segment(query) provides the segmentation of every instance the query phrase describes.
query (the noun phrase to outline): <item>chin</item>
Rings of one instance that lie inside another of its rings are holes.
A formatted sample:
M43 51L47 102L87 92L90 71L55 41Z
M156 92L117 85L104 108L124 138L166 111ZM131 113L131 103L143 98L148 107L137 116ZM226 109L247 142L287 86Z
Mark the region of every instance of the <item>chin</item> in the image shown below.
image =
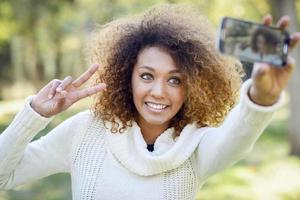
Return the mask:
M147 116L143 116L143 115L141 116L146 123L153 125L162 125L169 124L171 119L167 118L159 117Z
M165 122L157 121L147 121L149 124L154 125L160 125L169 124L169 121Z

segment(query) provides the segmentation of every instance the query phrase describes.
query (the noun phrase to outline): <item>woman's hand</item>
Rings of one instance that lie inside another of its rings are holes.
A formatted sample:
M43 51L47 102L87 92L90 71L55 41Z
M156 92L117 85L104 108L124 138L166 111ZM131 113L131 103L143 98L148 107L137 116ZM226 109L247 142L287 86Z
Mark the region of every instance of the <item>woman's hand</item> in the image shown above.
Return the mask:
M73 104L81 99L92 95L98 92L103 90L106 86L105 82L92 87L81 89L78 88L89 79L98 69L98 65L94 63L87 71L80 75L81 76L74 81L71 76L68 76L63 80L54 79L41 89L33 99L31 103L31 106L36 112L45 117L49 117L59 113L67 109Z
M295 62L293 58L289 57L287 63L287 65L280 68L272 66L268 64L262 63L255 63L254 68L252 74L253 84L249 91L249 96L251 100L260 105L267 106L274 104L279 98L280 94L287 84L292 74L293 70L295 66ZM289 16L284 16L280 18L276 26L284 30L288 27L289 23ZM298 32L293 34L291 38L289 51L298 45L300 41L300 33ZM263 24L268 26L272 24L272 15L266 15L263 20Z

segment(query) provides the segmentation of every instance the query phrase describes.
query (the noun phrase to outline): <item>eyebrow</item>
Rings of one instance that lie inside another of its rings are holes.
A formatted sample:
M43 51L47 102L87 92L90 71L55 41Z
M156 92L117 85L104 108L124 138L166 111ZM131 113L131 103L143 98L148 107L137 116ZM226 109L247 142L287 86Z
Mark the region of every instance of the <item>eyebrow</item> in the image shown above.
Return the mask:
M140 68L144 68L154 72L155 71L154 68L153 68L149 66L142 65L141 67L140 65ZM175 70L171 70L169 73L171 74L172 73L180 73L182 72L178 69L173 69Z

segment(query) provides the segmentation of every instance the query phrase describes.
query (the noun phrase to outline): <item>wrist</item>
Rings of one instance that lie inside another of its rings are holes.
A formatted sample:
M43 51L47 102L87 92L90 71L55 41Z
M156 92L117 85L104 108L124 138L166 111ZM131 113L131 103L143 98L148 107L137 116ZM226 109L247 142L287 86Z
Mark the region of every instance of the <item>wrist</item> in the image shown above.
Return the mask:
M251 85L248 91L248 95L251 101L252 101L256 104L263 106L270 106L274 104L278 101L279 97L279 95L271 95L270 93L266 94L264 94L260 92L252 86Z
M48 118L52 117L47 115L46 115L41 112L38 108L34 102L34 97L29 104L32 109L38 114L43 117Z

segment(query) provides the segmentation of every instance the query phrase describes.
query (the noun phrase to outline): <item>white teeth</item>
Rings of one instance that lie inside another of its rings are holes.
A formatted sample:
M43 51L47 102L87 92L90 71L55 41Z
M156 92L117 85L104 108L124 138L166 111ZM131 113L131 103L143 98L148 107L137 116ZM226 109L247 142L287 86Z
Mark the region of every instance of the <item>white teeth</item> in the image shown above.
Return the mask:
M150 107L154 109L161 110L167 107L167 105L157 104L152 103L148 102L146 104Z

